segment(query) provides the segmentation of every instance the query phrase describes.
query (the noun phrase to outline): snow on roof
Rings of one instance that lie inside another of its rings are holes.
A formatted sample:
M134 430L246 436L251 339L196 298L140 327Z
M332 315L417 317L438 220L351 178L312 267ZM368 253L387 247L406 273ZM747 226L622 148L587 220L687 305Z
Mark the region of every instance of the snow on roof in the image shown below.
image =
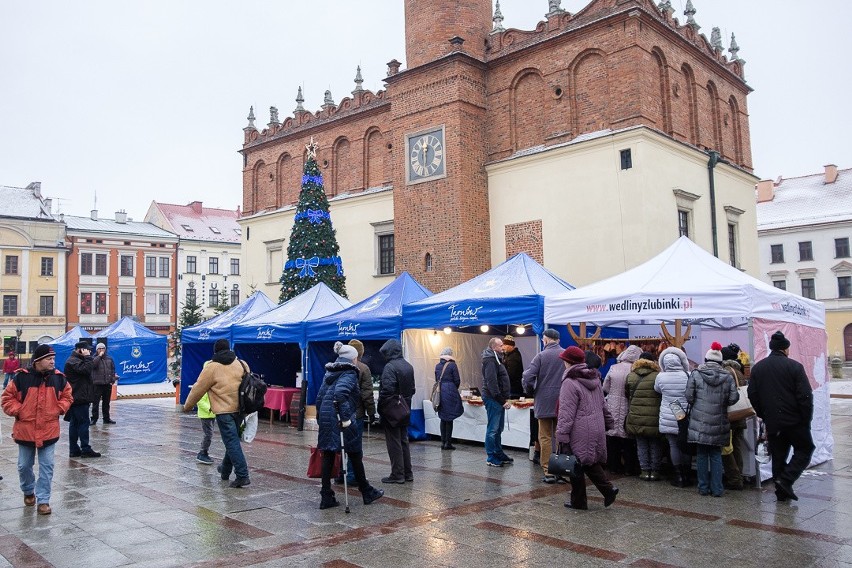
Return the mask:
M774 187L774 197L771 201L759 202L756 207L758 230L764 230L852 220L852 169L838 170L838 177L834 183L826 184L824 173L792 178L784 179Z
M118 222L113 219L100 219L94 220L89 217L73 216L65 215L64 218L68 231L80 231L97 232L132 235L163 238L176 238L175 234L160 228L150 223L144 222L129 221L122 223Z
M41 219L48 220L52 218L39 197L37 197L32 189L0 185L0 202L3 206L3 210L0 216L8 217L21 218Z
M242 230L237 221L239 214L237 210L230 210L207 207L203 207L199 201L186 205L169 204L155 202L160 211L164 215L181 239L240 243Z

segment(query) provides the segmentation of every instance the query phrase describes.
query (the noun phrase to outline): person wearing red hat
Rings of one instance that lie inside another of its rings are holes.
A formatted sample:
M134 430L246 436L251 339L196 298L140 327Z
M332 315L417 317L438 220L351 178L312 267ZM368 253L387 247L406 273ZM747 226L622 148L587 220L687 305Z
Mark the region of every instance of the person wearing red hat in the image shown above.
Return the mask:
M54 465L55 447L60 435L59 417L68 411L72 403L72 387L61 372L55 369L55 353L49 345L41 344L34 350L30 364L26 369L19 369L2 394L2 406L4 413L15 418L12 435L19 448L18 463L20 487L24 495L24 506L37 506L37 513L42 516L51 514L50 499ZM37 481L33 471L36 455L38 456L39 472Z
M612 417L605 403L599 371L586 365L586 353L577 346L570 346L559 355L564 362L565 370L560 391L556 435L560 448L560 453L573 453L582 465L582 470L604 497L604 506L608 507L615 501L618 491L608 479L603 467L607 460L606 430L612 426ZM588 508L585 479L571 480L571 496L565 507L584 510Z

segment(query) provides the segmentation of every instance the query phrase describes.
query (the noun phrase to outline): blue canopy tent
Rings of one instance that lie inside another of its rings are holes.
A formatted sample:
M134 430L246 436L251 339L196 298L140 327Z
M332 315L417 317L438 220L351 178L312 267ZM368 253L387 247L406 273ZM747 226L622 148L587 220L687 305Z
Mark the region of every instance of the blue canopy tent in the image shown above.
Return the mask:
M167 346L168 340L166 336L156 333L129 317L124 317L98 333L96 341L106 343L109 355L114 359L116 370L121 384L146 384L167 381Z
M442 345L452 345L455 350L462 378L462 386L476 387L481 379L480 354L489 336L516 333L515 328L531 326L536 336L544 331L544 297L565 293L575 288L543 267L526 254L520 253L488 271L453 288L407 305L403 306L404 346L407 360L414 366L417 383L417 391L412 402L411 433L418 431L426 433L422 402L429 394L434 378L434 368ZM533 336L516 337L516 345L527 363L538 351L539 347ZM512 326L489 330L487 337L472 337L466 333L451 337L437 331L444 329L479 333L482 325L493 326Z
M253 294L247 299L231 309L195 326L187 327L181 330L181 401L185 400L191 387L195 382L205 362L211 358L214 341L223 338L232 341L231 330L233 325L252 319L276 307L276 303L271 300L263 292L259 291ZM253 366L250 361L248 365Z
M74 345L82 339L90 339L92 336L80 326L75 327L59 337L47 343L53 348L56 354L55 360L56 368L62 372L66 361L73 351Z
M309 376L307 404L312 404L319 389L324 372L324 365L334 359L333 341L347 342L355 337L365 344L365 354L361 361L369 366L373 374L381 374L385 362L378 351L382 343L390 338L401 339L402 327L402 306L409 303L431 296L431 292L420 284L408 272L404 272L385 287L373 295L350 307L326 317L315 320L306 325Z
M308 290L273 309L254 318L232 326L232 338L237 355L248 362L253 371L262 374L267 383L290 387L295 386L296 371L307 368L302 358L306 345L305 331L306 323L326 316L352 306L351 302L334 292L325 284L320 282Z

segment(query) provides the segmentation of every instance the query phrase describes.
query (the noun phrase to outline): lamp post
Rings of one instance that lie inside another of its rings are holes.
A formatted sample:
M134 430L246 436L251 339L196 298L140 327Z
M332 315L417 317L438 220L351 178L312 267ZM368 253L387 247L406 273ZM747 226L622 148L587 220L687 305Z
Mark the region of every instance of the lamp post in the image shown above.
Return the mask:
M19 346L20 338L23 332L22 326L18 326L15 331L16 335L15 347L15 351L16 355L20 354L19 350Z

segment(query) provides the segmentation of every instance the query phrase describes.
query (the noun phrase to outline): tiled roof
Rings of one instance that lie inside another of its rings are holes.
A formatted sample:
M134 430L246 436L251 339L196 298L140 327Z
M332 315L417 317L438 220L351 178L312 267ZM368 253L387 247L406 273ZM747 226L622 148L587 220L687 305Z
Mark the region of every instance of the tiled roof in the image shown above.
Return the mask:
M782 179L775 187L772 201L757 203L756 210L759 230L809 225L852 220L852 169L838 170L838 177L834 183L826 184L824 173L786 179Z
M0 217L26 218L35 219L43 219L47 220L51 219L49 212L45 208L42 201L35 194L32 189L7 186L0 185L0 204L2 204L2 211L0 211Z
M147 237L168 238L176 239L177 235L146 222L128 221L124 223L120 223L112 219L100 219L94 220L89 217L73 216L65 215L64 218L68 231L81 231L143 236Z
M238 210L228 210L201 206L200 202L194 209L193 204L185 205L168 204L155 202L156 205L171 225L175 233L185 240L216 241L220 242L237 243L241 242L241 228L237 222L239 215Z

